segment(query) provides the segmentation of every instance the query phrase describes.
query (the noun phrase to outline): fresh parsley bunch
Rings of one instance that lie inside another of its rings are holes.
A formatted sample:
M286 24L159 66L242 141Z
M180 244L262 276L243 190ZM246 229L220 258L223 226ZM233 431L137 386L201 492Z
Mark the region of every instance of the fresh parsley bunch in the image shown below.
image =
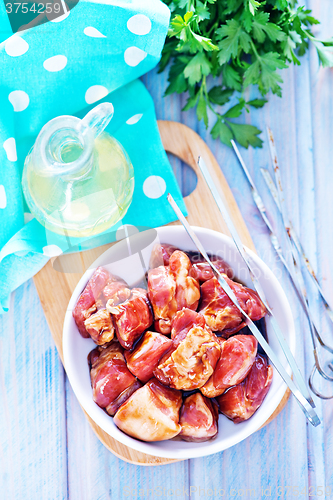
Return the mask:
M171 24L160 64L161 72L171 60L166 94L188 92L189 96L184 111L196 106L196 113L199 120L203 120L207 129L208 125L207 107L216 115L216 121L211 130L213 138L219 138L224 143L230 146L230 140L234 139L247 148L249 144L255 147L261 147L262 141L258 136L262 131L251 125L234 123L232 119L240 116L243 110L251 106L261 108L267 101L264 97L270 91L280 96L282 79L279 70L287 67L289 63L300 64L299 57L305 53L310 41L316 47L320 61L323 66L333 66L333 38L325 41L315 38L311 32L311 25L319 23L304 6L296 6L297 1L277 0L256 1L251 0L164 0L171 10L172 14ZM244 95L245 89L252 84L257 85L262 97L246 102ZM227 103L235 91L240 92L238 103L222 113L216 108ZM207 88L207 76L212 75L217 84L211 88Z

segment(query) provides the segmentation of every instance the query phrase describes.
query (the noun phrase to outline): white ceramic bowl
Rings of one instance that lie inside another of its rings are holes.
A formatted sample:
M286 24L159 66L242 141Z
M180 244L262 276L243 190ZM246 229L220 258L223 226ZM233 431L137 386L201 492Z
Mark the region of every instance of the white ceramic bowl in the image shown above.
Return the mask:
M220 414L218 436L213 440L202 443L190 443L178 439L151 443L139 441L125 434L115 426L113 419L93 402L87 358L87 354L96 346L92 340L81 338L72 316L72 311L81 292L97 266L102 265L111 272L125 279L132 286L144 276L143 261L147 269L152 248L156 242L170 243L184 250L196 250L193 244L182 226L170 226L135 235L131 244L132 251L136 248L143 251L129 255L128 241L123 240L106 251L84 274L76 287L69 303L64 322L63 339L64 364L70 383L81 405L90 417L107 433L120 442L138 451L160 457L182 459L204 456L219 452L238 443L259 429L273 413L279 404L286 390L285 384L275 369L271 387L263 403L256 413L246 422L235 424ZM249 250L267 299L276 317L294 355L295 352L295 334L292 314L286 297L282 288L276 278L264 262ZM223 234L210 230L197 227L195 231L208 253L217 254L225 259L233 269L237 278L251 288L253 286L247 270L231 239ZM288 366L269 322L266 318L268 341L289 373Z

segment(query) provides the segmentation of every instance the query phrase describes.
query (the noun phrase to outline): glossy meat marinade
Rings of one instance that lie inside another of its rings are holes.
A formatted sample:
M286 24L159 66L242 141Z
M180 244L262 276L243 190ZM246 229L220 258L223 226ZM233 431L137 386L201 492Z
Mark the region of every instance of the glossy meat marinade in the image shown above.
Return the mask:
M102 267L96 269L79 298L73 312L73 316L81 336L90 338L98 345L88 356L93 397L94 401L110 415L121 430L134 438L146 441L166 440L178 436L185 441L200 442L215 438L218 432L218 410L235 423L239 423L250 418L263 402L271 384L273 371L266 358L257 352L257 340L245 332L242 316L222 289L209 266L195 252L184 252L172 245L164 244L153 247L147 279L147 289L130 287L124 280L111 274ZM232 280L234 272L220 257L212 257L215 265L224 276L244 310L256 322L267 314L256 292Z

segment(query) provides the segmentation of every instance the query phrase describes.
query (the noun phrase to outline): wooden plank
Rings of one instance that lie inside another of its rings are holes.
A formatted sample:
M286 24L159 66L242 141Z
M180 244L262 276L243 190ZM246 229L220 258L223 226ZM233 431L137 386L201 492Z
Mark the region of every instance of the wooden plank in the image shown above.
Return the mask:
M308 245L314 249L313 256L322 285L332 304L333 302L333 266L331 254L331 250L333 243L333 235L331 229L333 222L332 176L332 157L333 153L332 134L333 108L332 90L333 86L333 70L319 67L317 54L313 46L310 52L310 98L309 103L311 107L313 138L311 153L313 160L313 172L309 187L313 192L313 199L312 210L313 223L308 225L305 218L302 230L304 237L311 235L308 239ZM318 486L330 488L333 493L333 437L330 431L333 415L333 400L320 403L323 425L318 434L309 429L308 449L309 463L309 485L315 492ZM309 5L313 10L315 16L321 20L321 24L313 28L314 33L320 38L324 39L332 37L332 3L327 0L320 2L310 0ZM318 316L323 337L333 346L333 328L326 318L321 307L317 304ZM333 394L332 384L326 383L319 378L318 385L322 391ZM306 198L303 205L306 211Z

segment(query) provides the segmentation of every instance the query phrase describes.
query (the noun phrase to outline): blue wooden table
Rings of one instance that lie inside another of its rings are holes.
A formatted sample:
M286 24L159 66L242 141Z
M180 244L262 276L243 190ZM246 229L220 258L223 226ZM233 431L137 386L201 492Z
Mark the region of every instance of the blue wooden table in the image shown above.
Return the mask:
M74 500L204 498L333 498L333 400L324 402L315 398L322 424L316 429L307 424L296 402L291 398L285 409L272 423L233 448L212 456L158 467L133 466L117 459L103 447L91 430L67 381L42 310L34 285L31 279L12 294L10 313L0 318L0 426L0 498L4 500L24 499L33 500L69 499ZM269 102L262 110L252 111L244 119L262 129L267 123L273 129L279 154L289 213L327 294L333 303L333 265L332 258L333 236L333 70L319 68L315 49L302 59L302 65L284 71L283 99L269 96ZM253 203L249 187L232 150L212 139L202 124L198 124L193 112L181 113L186 98L181 96L161 97L166 86L166 75L152 71L142 79L155 99L157 118L180 121L195 129L207 142L216 156L229 183L249 229L258 253L279 277L292 307L297 333L297 360L303 372L308 376L313 364L308 323L288 278L271 248L267 232ZM264 200L273 215L277 212L262 179L259 167L271 167L265 132L263 150L241 150ZM308 4L322 23L314 32L325 38L332 36L333 6L331 0L310 0ZM181 166L178 160L170 158L178 180L185 195L193 186L193 172ZM313 293L313 300L325 339L333 344L333 333Z

